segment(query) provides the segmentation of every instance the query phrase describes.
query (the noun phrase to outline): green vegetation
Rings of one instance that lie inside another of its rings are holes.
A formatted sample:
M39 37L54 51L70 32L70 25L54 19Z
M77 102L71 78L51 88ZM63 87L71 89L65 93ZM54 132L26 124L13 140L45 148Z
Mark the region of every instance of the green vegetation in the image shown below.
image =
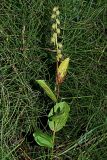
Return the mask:
M0 7L0 86L1 95L0 112L0 159L3 160L45 160L49 159L49 149L40 146L34 141L33 134L36 129L39 128L45 132L49 130L47 123L47 116L50 110L53 106L53 102L46 95L41 88L37 84L34 80L43 79L49 82L51 88L53 88L55 83L55 69L56 65L54 57L55 57L55 53L53 46L50 42L51 34L51 27L52 23L51 18L52 10L55 5L60 7L61 36L59 40L63 42L63 51L64 57L69 57L70 61L68 73L66 79L60 87L60 92L61 100L67 102L70 107L69 117L65 127L57 133L56 144L54 151L55 159L68 160L107 160L107 95L106 89L107 79L106 73L107 31L107 0L26 0L1 0Z
M36 128L35 132L33 134L34 139L37 143L39 145L43 147L51 148L50 153L50 158L51 160L56 159L56 152L54 155L54 149L57 144L56 143L56 132L60 131L65 126L69 115L70 107L66 102L62 101L61 102L60 91L60 86L63 82L67 73L68 68L69 64L69 58L62 59L63 56L62 51L63 46L61 42L59 42L60 32L61 34L60 25L60 21L59 17L60 13L59 8L58 6L55 6L52 11L52 13L51 17L53 22L52 26L52 30L51 43L53 43L54 47L54 51L56 52L54 59L55 58L56 65L55 72L55 80L54 85L55 91L52 91L49 85L43 80L36 80L36 81L42 88L47 95L47 96L51 98L51 100L55 103L53 107L51 109L48 115L48 119L47 124L48 122L49 127L52 132L50 135L46 133L45 133L41 130Z

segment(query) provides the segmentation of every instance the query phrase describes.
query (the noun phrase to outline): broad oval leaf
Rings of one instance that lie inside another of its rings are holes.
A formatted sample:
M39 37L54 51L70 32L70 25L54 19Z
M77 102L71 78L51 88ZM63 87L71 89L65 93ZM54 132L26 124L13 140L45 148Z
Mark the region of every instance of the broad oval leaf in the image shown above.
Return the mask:
M57 104L53 107L55 108L52 108L48 116L48 123L51 130L56 132L62 129L65 125L67 121L67 119L69 115L70 108L68 104L65 102L61 102L59 103L55 103Z
M34 139L37 143L38 144L41 146L48 147L48 148L52 148L53 146L53 141L52 137L47 134L42 132L41 130L37 129L38 130L34 133L33 134Z
M49 97L55 102L57 102L57 99L55 95L50 88L46 83L44 80L36 80L36 81L44 90Z

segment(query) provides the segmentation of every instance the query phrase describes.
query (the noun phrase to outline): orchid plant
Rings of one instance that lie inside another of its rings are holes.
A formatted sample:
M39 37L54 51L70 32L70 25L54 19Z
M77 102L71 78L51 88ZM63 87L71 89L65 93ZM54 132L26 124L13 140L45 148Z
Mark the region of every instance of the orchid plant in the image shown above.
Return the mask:
M55 89L53 92L52 90L45 80L36 80L36 81L42 88L47 95L47 96L51 98L51 100L56 104L51 109L48 115L48 122L47 122L52 133L51 135L48 134L43 132L42 130L38 129L33 133L33 136L38 145L42 146L43 147L47 147L51 149L51 159L55 158L54 157L54 153L55 141L56 132L60 131L65 125L67 121L69 114L70 108L66 101L60 101L59 98L60 90L60 86L63 82L67 73L67 71L69 63L69 58L67 58L63 59L62 49L63 47L62 43L58 41L59 37L61 33L60 26L60 21L59 16L60 14L59 7L54 7L52 13L51 20L52 18L52 31L51 42L54 46L54 48L56 52L56 76Z

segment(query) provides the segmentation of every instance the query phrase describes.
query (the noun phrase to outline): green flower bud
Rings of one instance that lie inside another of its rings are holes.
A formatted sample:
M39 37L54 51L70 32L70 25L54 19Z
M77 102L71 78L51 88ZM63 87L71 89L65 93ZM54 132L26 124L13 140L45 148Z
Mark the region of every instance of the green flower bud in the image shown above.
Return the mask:
M51 42L54 43L55 43L55 38L53 37L51 37Z
M61 53L57 55L57 61L58 61L62 58L62 54Z
M62 58L62 54L58 54L59 58L61 59Z
M59 33L60 35L60 29L58 27L56 31L58 35Z
M56 15L54 14L52 14L51 18L54 19L56 18Z
M58 43L58 47L61 49L63 47L62 43Z
M57 10L56 13L57 17L60 13L59 10Z
M57 54L61 54L61 50L58 49L57 52Z
M58 9L58 7L54 7L53 10L53 12L56 12Z
M54 22L52 25L52 29L56 29L56 24Z
M53 37L56 38L57 37L57 33L53 33Z
M60 23L59 19L56 19L56 22L59 26L60 24Z

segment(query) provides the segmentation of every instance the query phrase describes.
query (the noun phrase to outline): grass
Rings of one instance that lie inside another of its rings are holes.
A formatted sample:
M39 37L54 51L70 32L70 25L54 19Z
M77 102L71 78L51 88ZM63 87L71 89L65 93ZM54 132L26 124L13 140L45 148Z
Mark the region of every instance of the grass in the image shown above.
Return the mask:
M0 6L0 43L1 41L0 50L0 87L1 93L0 116L0 124L1 128L0 133L0 160L40 160L47 160L49 151L47 149L41 148L34 141L32 137L33 130L36 130L37 126L44 130L48 130L46 115L53 104L38 87L34 80L39 79L44 79L53 84L54 82L54 53L50 51L52 47L50 43L51 31L51 22L50 18L52 9L55 5L59 5L61 13L60 19L61 19L62 40L64 45L63 52L66 58L68 56L71 58L68 75L65 82L61 87L61 92L62 100L66 100L71 106L71 110L68 122L64 129L57 134L57 138L55 151L56 159L71 160L107 160L107 154L107 97L106 86L107 82L106 69L107 35L107 22L106 18L107 10L107 4L106 0L89 0L85 1L81 0L59 0L61 1L55 0L31 0L18 1L14 0L2 0Z

